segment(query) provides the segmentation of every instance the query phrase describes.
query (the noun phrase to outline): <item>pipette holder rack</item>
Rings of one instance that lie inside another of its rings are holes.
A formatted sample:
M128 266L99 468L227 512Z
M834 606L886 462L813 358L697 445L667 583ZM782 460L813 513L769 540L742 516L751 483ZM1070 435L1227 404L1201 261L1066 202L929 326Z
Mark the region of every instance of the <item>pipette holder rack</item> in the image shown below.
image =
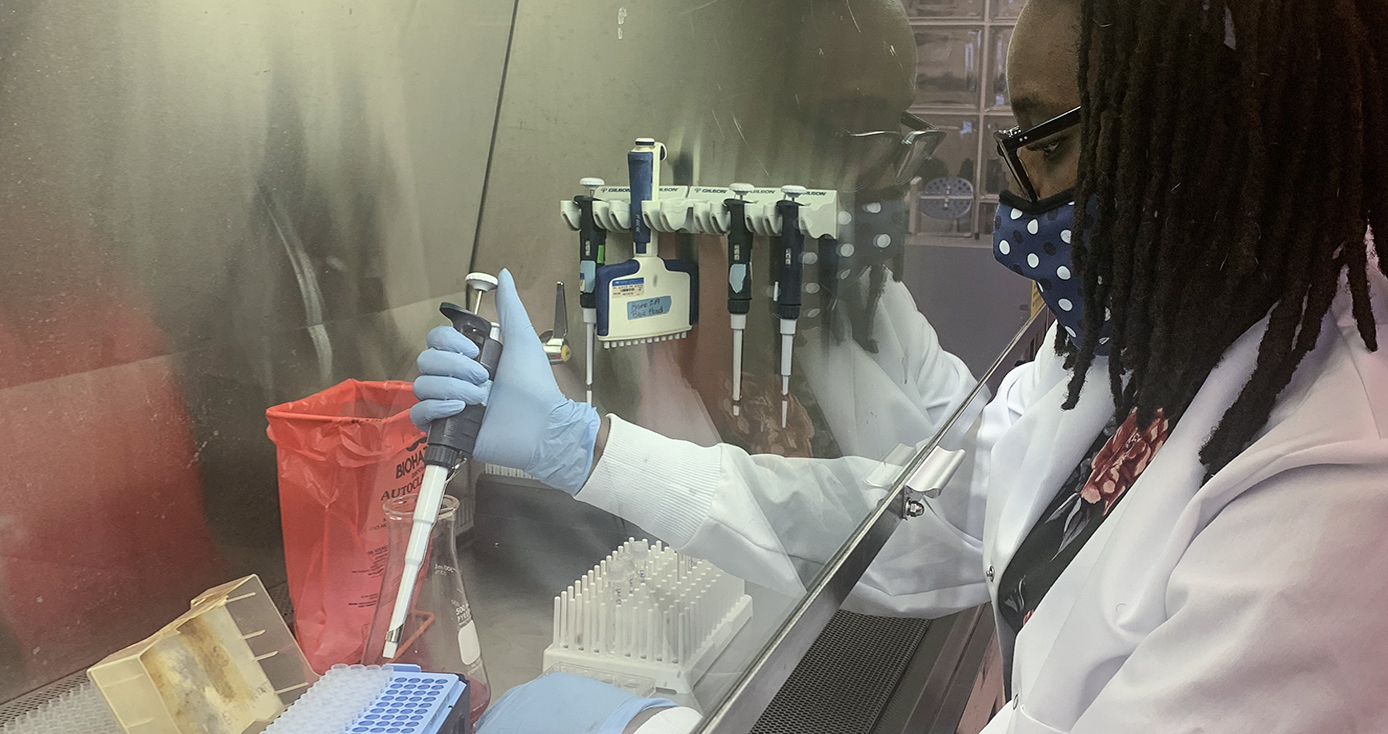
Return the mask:
M730 215L723 202L739 196L728 187L678 186L661 186L658 199L643 202L642 215L647 225L657 232L726 235L730 227ZM837 191L811 189L797 199L801 204L798 226L808 238L838 237L843 217ZM776 203L787 196L778 188L757 188L744 196L746 226L758 236L776 236L782 232L781 216L776 212ZM630 191L628 187L605 187L594 190L593 215L598 225L609 232L629 232L631 228ZM580 227L579 208L571 199L560 202L561 215L568 226L576 232Z
M554 600L553 641L544 654L543 667L566 663L652 679L657 687L678 694L688 693L752 615L752 598L744 593L744 581L721 571L707 561L684 557L663 544L630 539Z

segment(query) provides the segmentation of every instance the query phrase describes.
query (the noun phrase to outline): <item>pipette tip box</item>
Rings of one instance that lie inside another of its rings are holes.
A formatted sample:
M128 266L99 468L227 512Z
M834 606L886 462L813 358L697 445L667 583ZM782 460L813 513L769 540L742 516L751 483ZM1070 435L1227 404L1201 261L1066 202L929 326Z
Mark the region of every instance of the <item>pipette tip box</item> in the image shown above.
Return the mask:
M208 734L241 734L262 729L317 679L258 577L252 575L212 588L193 600L188 611L146 639L109 656L89 669L88 675L107 702L118 723L127 734L181 734L194 730Z
M544 668L564 663L651 679L659 689L687 694L752 615L752 598L745 593L743 580L727 574L706 561L682 556L667 546L631 539L554 599L553 642L544 652Z
M265 730L264 734L470 734L468 690L465 681L453 673L423 673L417 665L389 664L384 666L338 665L331 669Z

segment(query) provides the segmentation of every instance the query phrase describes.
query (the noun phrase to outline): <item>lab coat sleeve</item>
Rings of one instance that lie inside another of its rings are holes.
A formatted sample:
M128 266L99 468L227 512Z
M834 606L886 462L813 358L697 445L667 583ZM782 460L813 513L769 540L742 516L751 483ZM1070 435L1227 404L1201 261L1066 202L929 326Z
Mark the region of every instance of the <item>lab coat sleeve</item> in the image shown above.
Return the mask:
M885 287L875 316L871 349L863 347L852 337L854 326L843 308L833 318L844 330L840 339L824 333L833 329L826 323L809 330L795 357L826 424L843 454L881 459L899 445L916 445L931 439L978 382L961 359L942 348L934 327L919 311L909 291L901 283L889 282Z
M1388 638L1383 629L1383 610L1388 607L1388 543L1383 542L1383 528L1388 526L1388 493L1384 493L1385 466L1380 462L1355 465L1322 464L1288 471L1252 487L1224 507L1195 538L1172 571L1165 595L1169 616L1142 641L1077 720L1072 734L1117 734L1162 731L1272 731L1296 734L1388 731L1388 699L1383 692L1388 680ZM1015 718L1026 720L1027 701L1023 700Z
M611 431L602 457L577 498L634 522L681 551L710 560L726 572L791 595L804 594L803 580L811 578L885 495L884 489L867 486L864 481L880 462L854 457L823 460L754 455L726 444L706 448L662 436L611 416Z
M895 284L882 297L876 355L858 354L850 348L824 354L824 372L872 377L871 385L852 393L881 395L884 410L895 400L896 429L873 432L854 424L846 452L860 454L827 461L750 454L726 444L706 448L667 438L614 418L603 456L577 498L637 523L681 551L708 559L729 573L796 596L885 496L885 488L867 483L879 463L882 440L907 443L928 439L976 384L964 364L941 348L931 324L917 311L906 289ZM939 497L928 501L928 514L902 524L859 584L849 607L880 613L939 616L986 602L981 550L987 471L993 441L1010 427L1038 392L1039 376L1054 355L1046 348L1041 361L1013 369L979 424L978 405L959 423L958 436L947 437L945 447L969 449L972 458ZM834 396L845 390L817 389L822 408L834 425L852 425L861 405L836 406ZM830 366L830 358L844 359L853 364ZM807 378L814 371L807 353Z
M941 447L968 451L967 461L937 497L925 499L926 513L900 524L844 604L845 609L869 614L937 617L989 602L989 591L983 576L983 539L989 475L994 445L1011 427L1037 395L1044 371L1056 369L1053 350L1046 349L1036 361L1017 366L1002 379L997 395L979 412L967 412L960 423L965 430L943 437Z
M866 482L881 463L860 457L805 459L749 454L728 444L706 447L667 438L611 416L611 430L603 456L577 498L636 523L683 552L708 559L732 575L792 595L804 594L805 585L885 496L886 489ZM988 600L982 575L981 544L988 458L992 442L1003 433L1028 402L1034 384L1029 363L1006 376L999 397L990 403L980 421L967 415L960 425L969 429L951 441L975 456L937 498L927 500L927 515L903 522L856 589L850 608L881 613L938 617Z

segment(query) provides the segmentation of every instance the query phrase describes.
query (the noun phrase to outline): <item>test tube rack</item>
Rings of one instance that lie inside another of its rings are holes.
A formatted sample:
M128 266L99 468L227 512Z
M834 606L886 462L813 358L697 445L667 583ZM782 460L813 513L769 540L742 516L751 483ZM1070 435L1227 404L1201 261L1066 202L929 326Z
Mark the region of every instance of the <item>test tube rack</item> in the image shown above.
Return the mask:
M744 581L721 571L707 561L687 557L662 544L630 539L554 599L553 642L545 651L543 667L566 663L652 679L657 687L678 694L687 694L752 615L752 598L744 593Z

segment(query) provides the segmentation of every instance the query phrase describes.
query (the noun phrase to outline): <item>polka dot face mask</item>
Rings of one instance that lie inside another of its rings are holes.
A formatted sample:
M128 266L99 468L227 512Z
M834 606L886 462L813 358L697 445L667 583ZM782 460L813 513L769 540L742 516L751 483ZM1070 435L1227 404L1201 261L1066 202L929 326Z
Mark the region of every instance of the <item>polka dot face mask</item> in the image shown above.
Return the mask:
M1081 342L1084 319L1084 303L1080 290L1080 283L1073 264L1071 243L1075 212L1072 192L1042 200L1034 205L1008 192L1003 192L994 225L994 254L998 262L1036 283L1043 299L1054 314L1060 327L1077 347ZM1107 354L1109 338L1105 330L1095 353Z

